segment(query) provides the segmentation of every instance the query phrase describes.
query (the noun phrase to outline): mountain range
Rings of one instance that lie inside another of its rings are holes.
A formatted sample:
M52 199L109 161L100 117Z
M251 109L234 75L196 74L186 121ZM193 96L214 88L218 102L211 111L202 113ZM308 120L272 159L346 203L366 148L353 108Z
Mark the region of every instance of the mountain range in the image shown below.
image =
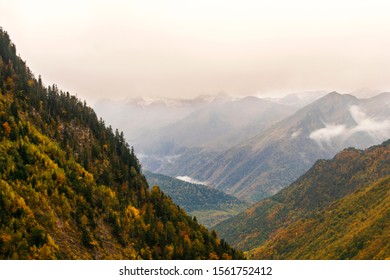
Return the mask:
M173 123L151 131L134 140L135 147L139 150L141 162L146 169L173 177L186 176L205 182L214 187L240 199L254 202L274 194L291 183L311 167L320 158L329 159L344 148L350 147L365 148L382 142L390 137L390 126L389 93L382 93L370 98L359 98L351 95L332 92L299 109L295 107L277 103L275 101L295 104L298 102L296 94L271 102L254 97L247 97L240 100L231 100L205 105ZM301 106L314 99L313 94L307 94L305 98L298 100L305 100Z
M294 108L253 97L246 97L241 100L211 103L193 112L187 116L171 124L151 133L142 135L139 140L135 140L134 145L142 154L159 155L174 155L191 148L203 148L217 151L221 151L234 146L244 140L255 136L258 131L261 131L295 111Z
M196 179L212 182L218 188L241 199L246 199L253 202L270 195L274 194L295 180L312 166L317 159L329 159L344 148L350 147L365 148L383 141L390 137L390 112L389 107L390 93L384 93L369 99L359 99L350 95L343 95L332 92L303 108L287 118L277 123L251 139L243 142L236 146L215 156L200 168L187 174ZM185 164L180 161L181 165Z

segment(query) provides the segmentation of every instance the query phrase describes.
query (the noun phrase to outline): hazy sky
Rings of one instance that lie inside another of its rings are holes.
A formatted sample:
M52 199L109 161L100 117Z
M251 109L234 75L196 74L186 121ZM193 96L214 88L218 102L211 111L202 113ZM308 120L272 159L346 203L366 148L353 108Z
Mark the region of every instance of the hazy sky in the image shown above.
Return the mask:
M390 90L390 1L363 0L293 0L185 0L93 1L73 0L69 1L41 0L0 0L0 24L10 35L19 53L36 75L41 74L45 84L55 83L62 89L75 94L91 103L100 97L123 98L134 96L191 97L201 94L213 94L222 91L232 95L267 95L309 90L334 90L346 92L362 88Z

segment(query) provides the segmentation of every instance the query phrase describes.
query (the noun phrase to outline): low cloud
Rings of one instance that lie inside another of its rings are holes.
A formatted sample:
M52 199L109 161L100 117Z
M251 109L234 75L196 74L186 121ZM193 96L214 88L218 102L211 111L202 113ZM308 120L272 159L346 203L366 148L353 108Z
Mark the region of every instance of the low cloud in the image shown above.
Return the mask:
M358 106L351 106L349 110L353 119L354 119L357 124L357 126L356 126L351 129L351 133L360 132L366 132L374 136L388 138L390 135L390 120L378 121L368 117Z
M390 120L377 120L368 116L360 107L354 105L349 108L349 112L354 121L355 121L356 125L349 127L343 124L325 124L325 127L314 131L310 133L309 138L315 141L320 145L325 143L329 145L331 141L336 139L343 140L347 139L355 134L355 133L364 132L368 134L375 139L379 141L383 141L390 138Z
M203 182L192 178L188 176L177 176L176 179L182 180L182 181L190 183L195 184L207 185L207 182Z
M325 124L325 127L314 131L309 135L309 137L318 143L324 142L329 143L334 138L339 137L346 133L347 131L346 127L345 125L341 125Z

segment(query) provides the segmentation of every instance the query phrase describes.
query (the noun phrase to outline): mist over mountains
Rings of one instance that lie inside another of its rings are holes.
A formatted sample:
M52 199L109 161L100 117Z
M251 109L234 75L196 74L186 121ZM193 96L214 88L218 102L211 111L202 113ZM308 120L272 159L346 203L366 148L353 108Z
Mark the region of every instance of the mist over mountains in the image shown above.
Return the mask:
M365 148L382 142L390 137L390 93L381 93L371 98L358 98L349 94L340 94L336 92L327 93L320 91L318 92L294 93L281 98L267 100L254 97L247 97L237 100L223 94L213 97L189 100L143 102L124 104L127 114L135 115L119 125L125 132L135 130L133 120L144 120L148 122L150 116L155 116L156 123L130 140L139 154L144 168L156 172L175 177L186 176L198 181L207 182L212 186L229 194L250 202L254 202L274 194L291 183L306 171L320 158L329 159L345 147ZM99 103L100 109L104 116L105 103ZM360 96L365 96L364 92L355 92Z
M291 116L280 122L249 140L240 144L229 150L214 157L209 164L188 175L198 179L219 182L215 185L221 189L240 198L255 201L275 193L295 180L312 166L317 159L330 158L339 151L347 147L366 148L389 138L388 105L384 100L389 100L389 94L383 94L367 100L361 100L349 95L341 95L337 93L331 93L303 108ZM376 125L368 128L366 123L373 123Z

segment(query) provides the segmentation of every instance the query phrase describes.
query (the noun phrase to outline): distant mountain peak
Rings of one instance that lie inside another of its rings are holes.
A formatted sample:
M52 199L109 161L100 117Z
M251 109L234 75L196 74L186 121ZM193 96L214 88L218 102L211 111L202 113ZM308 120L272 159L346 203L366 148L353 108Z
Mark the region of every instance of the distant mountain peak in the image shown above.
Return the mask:
M210 95L206 94L190 98L183 98L161 97L152 97L144 96L130 97L125 100L126 104L141 107L162 106L171 107L185 107L190 105L194 105L198 104L199 105L213 103L218 103L231 101L235 99L224 92L218 92L220 93Z
M338 92L334 91L330 92L324 96L313 102L312 104L308 105L309 106L307 107L312 106L324 105L332 103L345 102L356 101L359 99L358 98L352 95L348 94L342 94Z
M299 108L301 108L311 103L327 94L327 92L325 91L308 91L304 92L300 92L292 93L282 97L283 98L271 98L270 101L276 102L280 104L292 106Z

